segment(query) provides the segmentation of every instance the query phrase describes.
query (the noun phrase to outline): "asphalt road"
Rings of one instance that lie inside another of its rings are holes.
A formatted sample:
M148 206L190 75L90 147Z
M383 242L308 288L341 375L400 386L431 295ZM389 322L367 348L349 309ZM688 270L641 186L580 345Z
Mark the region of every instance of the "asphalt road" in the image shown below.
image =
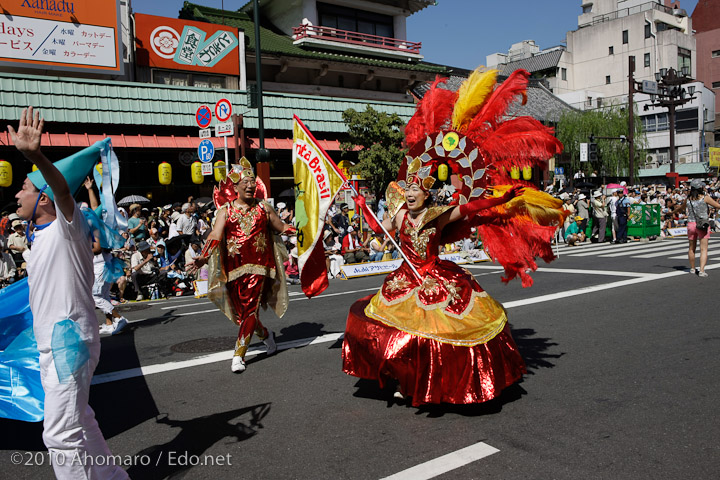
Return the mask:
M102 354L90 400L113 453L120 456L133 479L187 478L330 479L432 478L447 479L601 479L716 478L720 455L720 425L715 415L720 389L720 323L717 294L720 271L720 242L713 238L707 279L688 274L685 239L646 243L561 247L559 259L534 273L535 286L523 290L518 280L503 285L499 268L487 262L471 266L482 286L507 307L514 337L528 366L528 375L496 400L481 405L412 407L392 399L392 391L381 391L375 383L346 376L341 370L341 337L351 303L378 290L383 276L333 282L322 296L307 301L293 285L289 313L281 320L268 312L260 318L277 333L278 353L268 358L261 343L254 344L246 373L232 375L229 363L237 329L205 299L186 298L134 303L121 308L132 323L125 334L102 338ZM0 477L22 479L52 478L52 471L42 456L41 425L0 420ZM24 465L12 465L12 452L21 452Z

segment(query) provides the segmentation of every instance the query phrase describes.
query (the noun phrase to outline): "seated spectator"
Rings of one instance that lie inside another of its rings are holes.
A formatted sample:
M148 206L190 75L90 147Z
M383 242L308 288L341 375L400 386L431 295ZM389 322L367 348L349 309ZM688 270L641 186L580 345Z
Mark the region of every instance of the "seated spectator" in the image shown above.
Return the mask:
M372 236L368 246L370 247L369 261L373 262L376 261L380 261L383 259L385 242L382 241L382 237L376 234Z
M185 252L184 259L186 265L191 261L200 256L201 252L200 243L196 241L192 241L189 246Z
M575 246L579 242L581 243L585 241L585 233L580 231L578 223L584 219L579 216L574 217L570 217L570 223L567 228L565 234L565 239L566 243L570 246Z
M334 278L338 276L341 270L340 268L344 263L344 259L340 254L341 246L331 230L324 230L324 246L326 258L326 267L330 278Z
M147 219L141 216L142 212L141 208L139 204L133 204L129 206L130 217L128 220L128 231L135 241L135 243L148 238L148 232Z
M9 251L17 265L23 262L23 252L28 249L29 244L25 234L25 226L20 219L12 221L12 227L13 233L10 234L7 239L7 244Z
M343 256L345 263L360 263L368 260L369 247L365 247L359 239L357 230L350 225L347 230L348 234L343 238L341 253Z
M137 251L131 256L131 279L137 294L136 300L140 301L144 299L143 290L148 284L156 283L159 277L159 267L147 242L142 241L137 244Z
M4 287L14 282L16 278L16 264L13 259L7 250L3 249L0 253L0 288Z
M298 260L297 258L298 254L297 247L295 247L290 251L288 260L284 262L285 272L287 279L287 283L290 285L295 285L300 284L299 273Z
M149 231L149 238L145 241L150 245L151 249L151 250L155 250L157 245L160 243L163 243L162 237L160 236L159 231L157 228L150 228Z

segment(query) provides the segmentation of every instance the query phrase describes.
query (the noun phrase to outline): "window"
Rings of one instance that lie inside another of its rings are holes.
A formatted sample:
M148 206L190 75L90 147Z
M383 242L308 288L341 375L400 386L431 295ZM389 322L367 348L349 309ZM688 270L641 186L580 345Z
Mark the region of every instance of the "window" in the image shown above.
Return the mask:
M712 82L712 88L715 89L720 88L720 81L715 81L717 82Z
M712 58L720 57L720 50L715 50L713 51L712 52Z
M385 37L394 38L393 19L391 16L373 13L347 7L342 7L318 2L317 4L320 26L337 28L343 30Z
M622 43L624 44L628 44L629 40L628 30L623 30L622 33Z
M608 75L605 77L606 83L606 84L610 84L611 82L611 77L612 76Z
M582 13L584 14L593 12L592 11L592 4L587 4L582 6Z
M649 53L645 53L644 56L644 67L650 67L650 55Z
M699 126L698 109L694 108L695 109L680 110L676 112L675 127L677 131L686 131L699 130Z
M691 54L690 50L678 46L678 71L681 72L683 67L688 67L688 71L692 72L691 63Z
M641 119L644 132L658 132L665 131L669 129L668 118L668 114L666 111L665 113L653 114L642 116Z
M652 35L651 25L650 23L646 23L644 29L644 38L650 38Z
M191 74L183 72L174 72L158 70L152 70L153 83L158 84L181 86L191 86L215 89L221 89L226 88L226 78L221 76L214 76L198 74Z
M567 79L567 69L565 68L561 68L561 79L564 81L568 80Z
M611 46L609 48L609 55L613 55L614 53L614 48L615 47Z

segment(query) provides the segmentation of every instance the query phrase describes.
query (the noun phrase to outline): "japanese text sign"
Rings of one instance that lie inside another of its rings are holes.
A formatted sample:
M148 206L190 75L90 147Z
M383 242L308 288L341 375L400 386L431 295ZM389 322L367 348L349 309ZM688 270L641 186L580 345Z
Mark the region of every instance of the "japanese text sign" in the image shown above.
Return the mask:
M216 74L240 75L239 41L244 41L243 37L238 38L238 30L226 26L180 19L175 19L135 13L137 61L139 65L179 70L203 71Z
M3 15L0 19L0 64L17 66L21 65L34 68L82 71L94 70L104 72L110 71L122 73L123 67L119 48L118 33L120 29L119 3L114 0L2 0Z

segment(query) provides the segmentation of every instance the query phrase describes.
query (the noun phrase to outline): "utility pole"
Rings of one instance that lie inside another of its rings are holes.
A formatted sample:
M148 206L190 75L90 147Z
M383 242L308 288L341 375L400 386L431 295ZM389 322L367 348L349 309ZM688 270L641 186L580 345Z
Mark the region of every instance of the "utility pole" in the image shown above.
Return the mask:
M634 74L635 70L635 56L629 56L629 79L628 102L628 133L627 137L629 152L629 175L630 185L635 185L634 178L634 104L633 95L635 88Z

